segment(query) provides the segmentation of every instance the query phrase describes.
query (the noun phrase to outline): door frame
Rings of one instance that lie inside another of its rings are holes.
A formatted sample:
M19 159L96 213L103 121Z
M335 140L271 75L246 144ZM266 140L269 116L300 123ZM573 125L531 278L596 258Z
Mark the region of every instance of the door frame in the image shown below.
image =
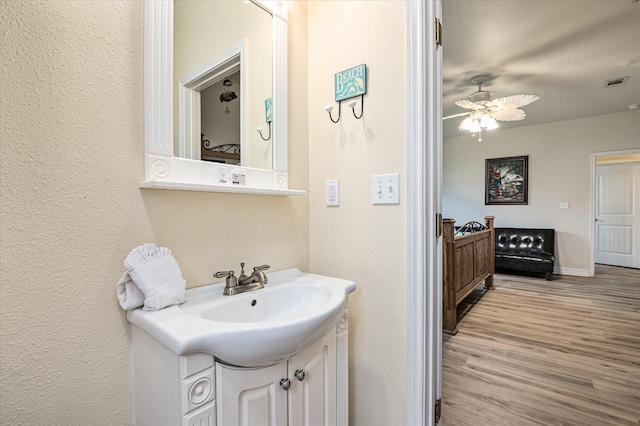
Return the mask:
M595 276L595 222L596 200L596 163L598 158L603 157L618 156L636 154L640 154L640 149L628 149L626 150L622 150L592 153L591 152L590 161L590 194L589 227L589 254L590 258L589 269L589 276L591 277Z
M441 397L442 309L442 238L436 235L436 214L441 212L442 122L442 52L435 42L436 18L442 21L440 0L426 2L406 0L407 70L407 232L407 292L406 424L410 426L435 425L435 401Z

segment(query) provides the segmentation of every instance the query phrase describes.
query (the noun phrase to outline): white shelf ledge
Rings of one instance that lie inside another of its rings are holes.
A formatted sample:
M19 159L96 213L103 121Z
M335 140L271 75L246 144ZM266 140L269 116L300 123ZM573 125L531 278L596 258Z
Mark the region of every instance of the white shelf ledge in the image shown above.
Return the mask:
M162 181L142 181L139 185L140 188L149 189L161 189L194 191L215 192L264 195L293 196L303 196L307 194L305 190L285 189L259 188L236 185L232 186L228 185L214 185L178 182Z

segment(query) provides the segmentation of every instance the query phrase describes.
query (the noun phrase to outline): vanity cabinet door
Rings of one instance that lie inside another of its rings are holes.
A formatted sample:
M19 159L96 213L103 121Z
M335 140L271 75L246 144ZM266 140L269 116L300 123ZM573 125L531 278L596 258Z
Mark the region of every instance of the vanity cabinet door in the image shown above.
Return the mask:
M280 380L288 378L287 371L287 361L275 365L258 369L236 368L217 363L216 371L217 424L228 426L258 426L262 425L277 426L287 426L287 391L281 387Z
M319 426L336 425L336 406L337 402L336 381L336 344L335 335L330 335L295 356L289 362L289 375L291 382L291 388L289 392L289 404L291 416L289 425L302 426Z

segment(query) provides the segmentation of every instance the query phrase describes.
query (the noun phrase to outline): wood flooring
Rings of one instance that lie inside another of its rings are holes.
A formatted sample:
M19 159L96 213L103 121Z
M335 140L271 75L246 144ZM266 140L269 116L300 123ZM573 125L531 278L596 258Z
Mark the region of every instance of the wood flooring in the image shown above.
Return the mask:
M496 275L494 291L485 291L481 286L459 305L459 332L456 336L443 335L443 357L442 426L490 426L569 425L573 426L640 425L640 270L596 265L596 276L592 278L553 275L553 280L507 275Z

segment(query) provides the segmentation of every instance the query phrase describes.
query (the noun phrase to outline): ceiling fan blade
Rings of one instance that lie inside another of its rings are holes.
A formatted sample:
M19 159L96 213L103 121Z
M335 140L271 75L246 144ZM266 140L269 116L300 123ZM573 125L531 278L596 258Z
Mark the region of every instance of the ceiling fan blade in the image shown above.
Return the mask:
M486 107L482 105L466 100L459 100L454 103L458 106L459 106L463 108L475 110L483 109Z
M456 114L444 117L443 116L443 120L444 120L457 117L466 116L470 114L472 112L463 112L465 113Z
M517 121L522 120L527 116L523 110L515 108L507 108L505 109L499 109L491 112L490 114L495 120L502 121Z
M537 95L512 95L506 97L498 98L493 100L488 103L488 106L492 106L500 108L510 109L517 108L528 105L540 99Z

